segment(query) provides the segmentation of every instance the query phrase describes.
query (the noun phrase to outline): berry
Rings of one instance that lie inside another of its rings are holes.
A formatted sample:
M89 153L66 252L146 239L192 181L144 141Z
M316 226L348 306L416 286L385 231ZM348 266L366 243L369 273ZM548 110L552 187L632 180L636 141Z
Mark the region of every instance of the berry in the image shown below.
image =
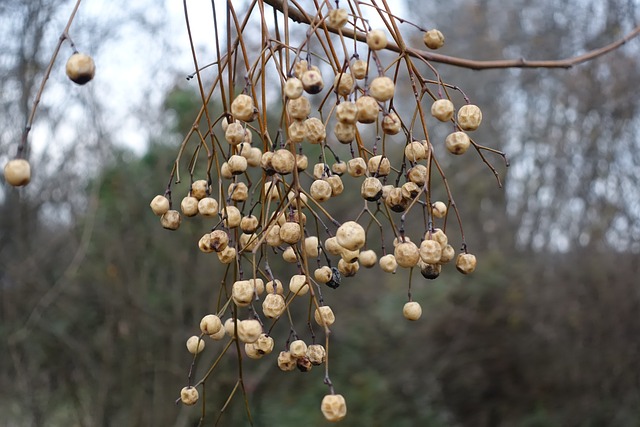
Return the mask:
M296 222L285 222L280 228L280 238L285 242L292 245L296 243L301 239L302 235L302 227Z
M320 365L325 362L326 358L326 352L325 348L321 345L317 344L311 344L307 348L306 356L313 365Z
M382 184L378 178L372 177L367 177L363 182L361 188L361 195L365 200L370 201L375 201L379 199L382 195Z
M170 206L170 202L164 195L158 195L151 201L150 206L154 214L160 216L164 214L169 210ZM5 169L5 176L6 174L6 167Z
M230 171L232 175L238 175L243 173L247 170L248 164L246 158L239 155L231 155L227 163L229 167L229 171Z
M198 214L198 201L195 197L187 196L182 199L181 204L181 210L184 215L188 217L194 216Z
M304 121L304 124L306 137L310 143L319 144L323 142L326 138L326 129L324 123L320 119L316 118L309 118ZM301 169L306 169L306 165L305 167ZM300 167L297 168L300 170Z
M82 86L92 80L95 74L95 64L92 58L88 55L80 53L74 53L68 60L66 64L66 73L69 79L70 79L75 83Z
M224 221L225 226L228 228L234 228L239 226L242 218L242 216L238 208L234 206L228 206L222 210L222 217Z
M371 176L385 176L389 175L391 169L391 165L389 159L381 155L377 155L371 157L367 163L368 171Z
M285 301L282 295L275 293L268 293L265 298L262 305L264 315L269 318L277 318L284 312L285 306Z
M314 271L314 277L317 282L322 283L327 283L332 279L333 273L330 267L326 266L322 266Z
M314 314L314 318L317 324L321 326L331 326L335 321L335 316L331 308L327 305L321 306L315 310Z
M424 146L421 142L417 141L412 141L406 145L404 150L405 156L408 160L412 162L416 162L422 159L426 159L426 154Z
M383 271L390 273L395 273L396 270L398 265L394 255L390 254L387 254L380 258L379 263L380 266Z
M358 110L357 115L357 121L364 124L373 123L377 119L380 108L376 99L370 96L362 96L356 101L356 105Z
M354 124L341 122L337 122L334 127L334 134L338 140L340 142L344 144L349 144L355 139L357 127Z
M210 235L210 245L216 252L220 252L227 248L229 241L229 236L225 231L221 230L213 230Z
M427 279L433 280L440 276L441 269L441 264L431 264L421 261L418 263L422 276Z
M336 119L340 122L348 124L355 124L356 122L358 109L355 103L350 101L344 101L339 103L336 107Z
M383 30L376 29L368 32L366 36L366 40L367 44L371 50L379 50L384 49L387 45L388 41L386 36Z
M186 346L190 354L197 354L203 351L205 346L205 342L199 337L194 335L189 338L186 343Z
M225 264L229 264L234 261L235 261L237 253L237 252L235 248L230 246L227 246L226 248L218 252L217 253L218 258L221 263Z
M232 298L234 302L237 306L247 306L253 301L254 297L254 287L252 283L247 280L240 280L234 282L232 286Z
M298 274L292 276L290 280L289 287L290 292L298 296L304 295L309 292L309 287L307 283L306 276L302 274Z
M432 203L432 213L434 217L439 218L443 218L446 216L447 212L447 206L444 202L440 201L435 201L437 202Z
M179 212L175 210L170 210L161 216L161 224L163 228L171 230L176 230L179 228L181 221L181 217Z
M324 84L321 73L315 69L311 69L304 72L301 77L302 84L305 91L310 94L316 94L322 91Z
M198 213L203 216L208 217L215 217L218 213L218 201L210 197L206 197L201 199L198 203Z
M264 333L262 333L258 338L254 344L255 347L258 353L263 354L270 354L274 347L274 342L273 338L269 336Z
M245 130L241 123L237 122L230 123L227 127L225 134L225 138L227 142L231 145L237 145L244 142L245 136Z
M453 117L454 111L454 104L450 100L446 99L438 99L432 104L431 108L431 112L432 116L442 122L450 121Z
M423 40L427 47L434 50L441 48L444 44L445 39L441 31L436 29L432 29L424 33Z
M374 78L370 85L369 90L370 95L378 101L380 102L384 102L393 98L395 89L395 85L392 79L384 76Z
M418 302L411 301L404 304L403 310L403 315L407 320L416 321L421 317L422 313L422 308Z
M460 272L464 274L468 274L472 273L475 269L477 263L476 258L473 254L465 253L459 253L456 259L456 269Z
M338 8L336 9L332 9L329 13L327 20L327 25L332 28L337 29L344 27L348 21L348 13L346 9Z
M334 83L334 90L340 95L346 97L353 91L354 85L354 80L350 73L339 73L335 76Z
M420 259L425 263L431 264L435 264L439 262L442 254L442 247L437 241L433 240L424 240L421 244L419 249Z
M368 65L366 61L359 59L358 58L351 66L351 70L353 77L359 80L364 79L367 73L368 69Z
M290 99L287 103L287 111L292 119L299 120L304 120L309 116L311 109L310 103L307 97L302 96L295 99Z
M351 277L355 275L359 269L359 265L357 261L353 262L347 262L341 258L338 263L338 270L342 276L347 277Z
M447 246L443 247L441 257L439 261L440 264L444 264L449 262L454 258L455 254L455 249L450 245L445 245Z
M180 398L181 402L186 405L191 406L196 404L199 398L199 394L196 388L192 387L193 386L189 386L181 389Z
M303 87L302 83L299 79L295 77L290 77L286 82L284 86L284 95L290 99L295 99L300 98L303 92Z
M13 159L8 162L5 166L4 171L4 175L6 182L15 187L27 185L30 181L31 176L30 165L28 161L23 159Z
M409 241L405 241L398 244L394 249L394 255L398 265L401 267L408 268L414 267L418 262L420 258L420 253L418 248L414 243Z
M296 165L296 159L294 154L287 149L278 149L273 155L271 162L273 169L277 172L281 174L287 174L292 173Z
M316 180L311 184L309 192L312 198L318 202L323 202L329 199L332 195L332 190L331 186L327 181L319 179L320 180Z
M365 251L361 251L359 254L358 259L359 264L366 268L372 268L377 262L377 256L374 250L366 250Z
M382 126L383 133L390 135L395 135L399 133L402 128L402 123L400 119L397 114L392 112L388 114L383 117Z
M338 229L336 233L336 237L338 244L344 248L351 250L361 249L364 245L366 240L366 234L364 229L361 225L354 221L349 221L342 224Z
M345 418L347 411L346 402L343 396L339 394L331 394L329 395L325 395L322 401L321 406L321 410L325 418L326 419L331 422L336 422L341 420Z
M473 131L477 129L481 123L482 119L482 113L479 107L472 104L468 104L460 108L457 115L457 121L460 128L466 131Z
M238 337L239 340L245 343L252 343L256 342L262 333L262 326L258 320L252 319L247 320L243 320L239 322L237 327Z
M330 184L332 191L332 197L335 197L339 195L343 192L344 188L343 182L342 181L340 177L336 175L332 175L325 179Z
M200 200L207 196L207 192L209 188L209 186L206 180L197 180L192 183L191 188L191 196L195 197L199 200Z
M452 133L447 136L445 142L447 150L453 154L458 155L464 154L470 146L470 140L467 134L461 131L457 131Z
M367 171L366 164L364 159L360 157L355 158L351 159L347 162L347 171L350 176L355 177L359 177L365 175L366 171Z
M278 367L283 371L292 371L296 368L297 364L296 359L292 356L290 352L286 351L283 351L279 353L277 360Z
M297 339L292 342L291 342L289 347L289 351L292 357L297 358L303 357L306 356L307 348L307 347L306 343L302 340Z
M255 110L253 100L251 97L245 94L239 94L233 101L231 105L231 112L234 117L246 122L251 122L254 118L254 112Z
M216 315L212 314L208 314L202 318L200 324L200 328L203 334L212 335L218 333L222 328L222 324L220 318Z

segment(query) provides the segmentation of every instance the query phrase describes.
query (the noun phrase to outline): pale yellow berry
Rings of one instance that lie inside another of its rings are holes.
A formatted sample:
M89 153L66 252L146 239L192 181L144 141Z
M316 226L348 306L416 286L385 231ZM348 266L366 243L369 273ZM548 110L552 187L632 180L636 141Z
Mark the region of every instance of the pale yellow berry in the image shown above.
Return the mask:
M325 306L321 306L317 308L314 312L314 318L317 324L321 326L330 326L336 321L335 316L330 306L326 305Z
M402 128L402 123L400 119L396 113L392 112L387 114L383 117L382 124L382 129L384 134L391 135L395 135L399 133Z
M308 98L302 96L295 99L290 99L287 103L287 111L292 119L299 120L305 120L310 113L311 107Z
M236 322L233 318L229 318L224 322L223 327L227 336L228 336L235 339L236 335Z
M466 131L473 131L477 129L480 125L482 120L482 113L479 107L473 104L465 105L458 110L457 117L457 121L460 128Z
M333 273L330 267L326 266L321 267L314 270L314 277L317 282L321 283L325 283L329 282L332 278L333 277Z
M267 233L266 241L268 246L275 247L279 246L283 243L280 237L280 226L277 224L273 224L268 228Z
M234 178L233 177L233 175L231 171L227 162L223 162L220 169L220 174L221 178L228 179Z
M447 212L447 206L444 202L440 201L435 201L437 202L432 203L432 213L434 217L439 218L443 218L446 216Z
M346 417L347 411L346 402L343 396L339 394L330 394L324 396L321 405L321 410L326 420L332 422L336 422L340 421Z
M298 258L293 246L289 246L283 251L282 256L283 260L288 263L296 263L298 260Z
M246 122L252 121L254 117L254 106L253 99L249 96L245 94L239 94L233 101L231 105L231 112L234 117L238 119L242 120Z
M365 200L370 201L375 201L379 199L382 195L382 188L383 186L379 179L374 177L366 177L361 186L361 195Z
M388 273L395 273L397 268L398 268L398 262L396 261L396 257L390 254L388 254L379 259L381 260L379 262L381 270Z
M207 192L209 188L209 186L206 180L195 180L191 185L191 195L199 200L207 196Z
M320 252L319 245L319 241L317 236L310 236L305 238L304 243L304 250L307 256L312 257L318 257Z
M366 36L366 42L370 49L375 50L379 50L384 49L387 45L388 41L386 35L383 30L376 29L368 32Z
M366 250L361 252L360 252L358 256L358 260L359 264L366 268L371 268L376 265L377 261L377 256L374 250Z
M454 258L455 254L455 249L450 245L445 245L447 246L443 247L441 257L439 261L440 264L444 264L449 262Z
M422 143L418 141L412 141L405 146L404 153L408 161L415 162L426 158L426 154L425 149Z
M291 203L293 207L298 208L298 202L301 208L307 206L308 199L306 195L301 192L297 192L291 191L287 194L287 198ZM279 222L284 223L286 219L284 215L279 218Z
M306 356L307 348L307 347L306 343L302 340L297 339L292 342L291 341L289 348L289 353L290 351L292 357L297 358L303 357Z
M299 143L303 141L307 136L307 128L304 122L296 120L289 125L287 134L290 141L294 143Z
M236 258L237 252L235 248L231 246L227 246L226 248L218 252L217 253L218 258L221 263L225 264L229 264L233 262Z
M378 103L374 97L368 96L363 96L357 99L356 104L358 110L357 115L357 121L364 124L372 123L376 121L380 108Z
M268 281L265 286L265 289L267 293L276 293L280 295L284 295L284 288L281 281L279 279L275 279L275 280Z
M296 166L296 162L295 155L287 149L278 149L274 154L271 160L272 166L275 171L281 174L287 174L292 173Z
M449 121L453 118L454 110L454 104L450 100L446 99L438 99L432 104L431 109L431 115L440 121L444 122Z
M154 214L160 216L164 214L169 210L170 206L170 202L164 195L158 195L151 201L150 206ZM5 169L5 179L6 177L6 167Z
M318 69L311 69L304 72L300 78L302 82L304 90L310 94L316 94L322 91L324 84L322 76Z
M341 8L331 9L327 18L327 25L332 28L337 29L344 27L348 21L348 10Z
M265 198L269 200L275 201L280 199L280 194L276 183L272 181L269 181L264 184L264 190Z
M359 264L356 260L355 262L348 262L344 260L346 259L341 258L338 263L338 269L343 277L350 277L355 276L359 269ZM357 256L354 258L357 260Z
M285 242L292 245L298 242L301 238L302 234L302 230L300 224L293 222L285 222L280 228L280 238Z
M169 210L163 214L160 218L160 224L168 230L177 230L180 226L180 222L182 222L182 218L179 211L174 210Z
M459 253L456 259L456 269L460 272L464 274L468 274L472 273L475 269L477 263L476 258L473 254L465 253Z
M228 194L233 201L246 201L249 195L248 193L248 189L247 185L243 182L236 182L230 184L228 188Z
M343 161L336 161L331 167L332 172L335 174L340 176L344 174L347 170L347 164Z
M222 217L227 228L234 228L239 226L242 218L242 215L237 207L228 205L222 211Z
M256 342L262 333L262 326L258 320L253 319L238 321L238 336L239 340L245 343L252 343Z
M319 344L310 344L307 348L306 356L313 365L320 365L325 362L326 358L326 351L324 347Z
M395 187L390 189L388 195L384 199L385 204L394 212L403 212L407 207L409 203L407 198L403 196L402 188Z
M208 217L212 217L218 215L218 203L216 199L210 197L206 197L201 199L198 203L198 213L203 216Z
M392 79L386 76L381 76L373 79L369 87L369 92L371 96L380 102L384 102L390 100L394 95L395 89L395 85Z
M277 362L279 369L283 371L292 371L296 369L297 363L296 358L293 357L289 351L283 351L278 354Z
M262 305L264 315L269 318L277 318L284 312L285 306L285 300L283 296L279 294L275 293L268 293L265 298Z
M265 355L271 353L274 347L274 342L273 338L266 334L262 333L254 344L255 347L258 353Z
M219 331L213 334L210 334L209 337L214 340L218 341L223 339L226 335L226 332L224 327L221 327Z
M198 246L201 251L205 253L210 253L214 251L210 244L210 233L207 233L201 237L198 243Z
M421 187L426 183L427 179L427 169L425 165L417 164L411 168L407 172L407 178L412 182L418 186Z
M446 234L439 228L435 228L432 230L430 230L426 232L424 238L428 240L429 239L434 240L439 243L442 248L444 248L448 243L448 238Z
M435 264L439 262L442 254L442 247L437 241L433 240L425 240L421 243L419 251L421 260L426 263L431 264Z
M300 79L302 75L305 71L309 69L309 65L307 60L301 60L294 64L293 72L294 76Z
M240 143L244 142L245 134L245 130L241 123L237 122L229 123L225 132L225 138L228 143L235 146L240 144Z
M223 250L228 246L229 240L229 236L225 231L221 230L213 230L210 235L210 245L217 253Z
M411 268L417 265L417 264L420 259L420 253L418 248L414 243L409 241L405 241L398 244L394 249L394 255L397 262L400 267L407 268Z
M306 137L310 143L317 144L322 143L326 138L326 129L324 123L319 119L314 117L312 118L307 118L304 122Z
M470 146L470 140L467 134L461 131L457 131L450 134L445 138L445 143L447 150L453 154L458 155L464 154Z
M351 66L351 70L353 77L359 80L365 78L367 73L368 67L368 65L366 61L359 59L358 58Z
M263 294L265 290L264 281L260 278L252 279L254 278L250 279L249 280L249 281L254 287L256 294L259 296Z
M216 315L212 314L208 314L202 318L200 324L200 328L203 334L212 335L218 333L222 328L222 324L220 318Z
M244 345L245 353L250 359L254 359L255 360L260 359L262 358L264 354L260 353L257 348L256 349L255 343L245 343Z
M405 236L403 237L394 237L393 241L392 241L394 249L398 244L405 242L410 242L412 241L409 236Z
M293 294L299 296L304 295L309 292L309 287L307 283L307 279L305 275L301 274L297 274L292 276L289 283L289 289Z
M247 160L248 166L253 167L261 166L260 165L260 164L262 157L262 151L257 147L251 147L251 148L246 156L243 157L247 158Z
M357 177L364 176L367 171L367 167L364 159L360 157L355 158L351 159L347 162L347 171L349 175L353 177Z
M252 283L248 280L238 280L233 283L232 288L232 298L235 304L239 306L248 306L253 300L255 295L254 292L254 287Z
M357 107L355 103L350 101L344 101L337 104L336 109L336 119L340 122L350 124L355 124L357 117Z
M303 87L302 83L299 79L295 77L290 77L286 82L284 86L284 95L290 99L296 99L300 98L303 92Z
M390 174L391 168L390 160L386 157L381 155L375 155L370 158L367 164L368 171L371 176L386 176Z
M259 224L259 222L256 216L252 215L247 215L249 216L244 216L241 220L240 226L241 230L245 233L251 234L255 232L258 228Z
M326 239L325 242L324 247L327 252L328 253L332 255L337 255L339 256L344 248L339 244L337 238L334 236Z
M445 40L444 36L440 30L434 29L426 31L423 37L423 41L428 48L435 50L441 48L444 44Z
M298 171L303 171L307 169L308 167L308 157L304 154L296 154L296 166Z
M363 227L355 221L347 221L339 227L336 233L336 238L339 245L349 250L354 250L362 248L366 241L366 233Z
M95 74L95 64L92 58L88 55L81 53L74 53L67 61L65 69L67 75L75 84L83 85L92 80Z
M189 338L186 342L186 346L190 354L197 354L203 351L205 347L205 342L199 337L194 335Z
M248 164L246 158L239 155L232 155L227 162L229 166L229 169L232 175L238 175L243 173L247 170Z
M417 197L420 194L421 190L416 184L410 181L402 185L401 190L402 193L402 197L410 201Z
M422 309L419 303L414 301L410 301L405 304L403 308L403 315L407 320L414 321L418 320L422 314Z
M326 180L330 185L332 190L332 197L334 197L338 196L343 193L344 187L342 180L339 176L335 175L333 175L326 178Z
M196 388L191 386L181 388L180 398L181 402L186 405L191 406L196 404L199 398L199 394Z
M194 216L198 214L198 201L195 197L187 196L182 199L181 204L181 210L184 215L188 217Z
M332 192L331 185L327 181L319 179L321 180L314 180L310 187L309 192L312 198L318 202L323 202L327 200L332 196Z
M340 143L346 144L350 144L355 139L357 128L354 124L349 123L337 122L334 127L334 134Z
M335 77L333 87L337 94L341 96L346 97L353 91L354 87L354 80L350 73L338 73Z
M383 185L383 191L382 198L385 199L389 196L390 192L395 188L393 185L389 184L385 185Z

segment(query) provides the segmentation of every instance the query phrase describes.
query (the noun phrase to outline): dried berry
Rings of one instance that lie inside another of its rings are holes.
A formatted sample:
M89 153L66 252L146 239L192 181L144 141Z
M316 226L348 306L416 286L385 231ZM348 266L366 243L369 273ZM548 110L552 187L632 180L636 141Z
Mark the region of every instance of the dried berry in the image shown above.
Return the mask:
M188 217L192 217L198 214L198 201L195 197L187 196L182 199L181 204L181 210L184 215Z
M231 112L234 117L244 121L249 122L254 119L255 110L253 100L251 97L245 94L239 94L233 101L231 105Z
M372 176L385 176L389 175L391 168L390 160L386 157L381 155L375 155L370 158L367 164L369 174Z
M302 83L299 79L295 77L290 77L286 82L284 86L284 95L290 99L295 99L300 98L303 92L303 87Z
M325 418L326 419L331 422L336 422L341 420L345 418L347 411L346 402L343 396L339 394L331 394L329 395L325 395L322 401L321 406L321 410Z
M362 96L356 101L357 113L357 121L365 124L372 123L376 121L380 108L378 103L374 97L368 96Z
M314 313L314 318L317 324L321 326L330 326L336 321L335 316L331 308L327 305L321 306L316 309Z
M327 19L327 25L332 28L336 29L344 27L348 21L348 10L341 8L333 9L329 12Z
M482 120L482 113L479 107L472 104L468 104L460 108L457 115L457 120L458 124L462 130L469 131L473 131L477 129L480 125Z
M446 99L438 99L432 104L431 109L431 115L440 121L444 122L449 121L453 118L454 110L454 104L450 100Z
M417 265L417 264L420 259L420 253L418 248L414 243L409 241L405 241L398 244L394 249L394 255L398 265L405 268L411 268Z
M373 79L369 87L369 92L371 96L380 102L384 102L390 100L394 95L395 89L395 85L392 79L388 77L384 76L380 76Z
M216 315L212 314L208 314L202 318L200 324L200 328L203 334L212 335L218 333L222 328L222 324L220 318Z
M285 306L285 301L282 295L275 293L268 293L265 298L262 305L264 315L269 318L277 318L284 312Z
M92 80L95 74L95 64L92 58L88 55L80 53L74 53L68 60L65 68L67 76L76 84L83 85Z
M164 195L158 195L151 201L150 206L154 214L160 216L164 214L169 210L170 206L170 202ZM6 177L6 167L5 169L5 179ZM7 180L10 184L12 183Z
M180 398L181 402L186 405L191 406L196 404L199 398L199 394L196 388L191 386L181 388Z
M197 354L204 350L205 344L203 340L200 337L196 336L192 336L187 340L186 345L187 348L190 354Z
M460 155L466 152L470 145L470 140L467 134L461 131L457 131L452 133L447 136L445 142L447 150L453 154Z
M302 84L305 91L310 94L316 94L322 91L324 84L321 73L317 70L311 69L304 72L301 77Z
M464 274L468 274L472 273L475 269L477 263L476 258L473 254L465 253L459 253L456 259L456 269L460 272Z
M422 313L422 309L419 303L414 301L410 301L405 304L403 308L403 315L407 320L416 321L421 317Z
M351 66L351 70L353 77L359 80L365 78L367 74L368 69L368 65L366 61L359 59L358 58Z
M335 76L334 83L334 90L340 95L346 97L353 91L354 85L354 80L350 73L339 73Z
M354 221L347 221L339 227L336 233L336 238L339 245L346 249L353 250L359 249L364 246L366 239L366 234L364 229L361 225Z
M376 29L368 32L366 36L366 40L367 44L371 50L380 50L386 48L388 42L386 35L383 30Z
M176 230L179 228L181 221L181 217L179 212L175 210L170 210L161 216L161 224L163 228L171 230Z

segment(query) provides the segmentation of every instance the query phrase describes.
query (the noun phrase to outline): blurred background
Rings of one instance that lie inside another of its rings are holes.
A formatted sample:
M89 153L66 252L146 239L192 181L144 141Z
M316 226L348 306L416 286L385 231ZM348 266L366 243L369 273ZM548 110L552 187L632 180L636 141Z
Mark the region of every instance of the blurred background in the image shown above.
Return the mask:
M423 305L423 318L411 325L401 315L406 296L406 276L364 271L324 294L338 316L332 337L331 377L339 392L347 397L349 412L343 426L640 426L640 99L640 40L634 40L612 53L568 70L499 70L477 71L436 66L448 82L458 84L485 115L475 140L509 153L511 168L497 167L504 176L504 189L499 189L490 171L476 157L444 161L465 225L466 238L480 265L471 277L448 272L435 281L413 280L414 298ZM204 224L189 220L174 234L162 229L147 205L154 195L163 192L178 145L199 109L195 82L184 79L192 70L181 9L172 3L118 1L84 3L70 34L80 50L94 55L98 70L94 82L77 88L64 77L63 64L71 51L65 44L44 95L31 136L32 184L19 190L0 184L0 426L196 426L200 410L173 404L186 380L191 359L184 346L185 338L198 332L199 318L212 310L220 280L215 261L195 248ZM638 25L640 3L634 0L491 0L432 2L406 0L402 6L420 26L440 28L447 38L443 53L473 59L519 58L552 59L573 56L617 40ZM51 53L73 5L67 0L0 1L0 165L12 157ZM246 363L245 375L255 426L325 425L318 404L325 391L322 368L306 374L279 372L274 355ZM228 357L207 386L207 406L212 422L236 381L235 357ZM236 398L227 409L220 425L248 425L242 399ZM212 53L210 23L203 18L200 48ZM204 358L215 359L221 343L208 342ZM336 217L354 215L345 202ZM421 46L421 34L414 34L415 46Z

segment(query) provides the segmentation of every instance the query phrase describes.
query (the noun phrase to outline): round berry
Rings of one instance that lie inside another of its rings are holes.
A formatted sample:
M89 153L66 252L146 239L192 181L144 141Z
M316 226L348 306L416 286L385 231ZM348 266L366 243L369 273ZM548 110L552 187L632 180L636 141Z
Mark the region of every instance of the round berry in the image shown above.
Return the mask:
M454 111L454 104L450 100L446 99L438 99L432 104L431 108L431 112L432 116L442 122L450 121L453 117Z
M443 218L446 216L447 212L447 206L444 202L440 201L435 201L437 202L432 203L432 213L434 217L439 218Z
M367 164L369 174L372 176L386 176L390 174L391 168L390 160L386 157L381 155L375 155L370 158Z
M254 118L254 109L255 111L253 100L251 97L245 94L239 94L233 101L231 105L231 112L234 117L246 122L251 122Z
M335 76L334 83L334 90L340 95L346 97L353 91L354 85L354 80L350 73L339 73Z
M306 356L307 348L307 347L306 343L302 340L297 339L290 343L289 352L290 352L292 357L297 358L303 357Z
M321 306L315 310L314 314L314 318L317 324L321 326L331 326L335 321L335 316L330 306L326 305L325 306Z
M470 146L470 140L467 134L461 131L457 131L450 134L445 138L445 143L447 150L453 154L458 155L464 154Z
M371 50L379 50L384 49L387 45L388 41L386 35L383 30L376 29L368 32L366 36L366 40L367 44Z
M374 97L368 96L362 96L356 101L357 113L357 121L364 124L374 123L378 116L380 108L378 103Z
M285 306L285 301L282 295L275 293L268 293L265 298L262 305L264 315L269 318L277 318L284 312Z
M176 230L179 228L181 221L181 217L179 212L175 210L170 210L161 216L161 224L163 228L171 230Z
M361 195L365 200L370 201L375 201L379 199L382 195L382 188L383 186L379 179L374 177L366 177L361 186Z
M255 292L253 284L248 280L240 280L234 282L232 286L232 298L234 302L237 306L247 306L253 301Z
M317 282L322 283L327 283L332 279L333 275L333 273L330 267L326 266L321 267L314 270L314 277Z
M396 270L398 265L394 255L390 254L389 254L382 256L379 261L379 264L382 270L389 273L395 273Z
M405 241L398 244L394 249L394 255L397 262L399 266L406 268L410 268L416 266L420 258L420 253L418 248L414 243L409 241Z
M92 58L88 55L80 53L74 53L68 60L65 68L67 76L76 84L83 85L92 80L95 74L95 64Z
M404 304L403 310L403 315L407 320L416 321L421 317L422 313L422 308L418 302L411 301Z
M395 85L392 79L388 77L384 76L380 76L373 79L370 85L369 90L370 95L378 101L380 102L384 102L393 98L395 89Z
M337 29L344 27L348 21L348 10L341 8L331 9L327 18L327 25L332 28Z
M326 352L325 348L321 345L317 344L311 344L307 348L306 356L313 365L320 365L325 362L326 358Z
M479 107L473 104L465 105L458 110L457 119L458 124L460 128L466 131L473 131L477 129L481 123L482 119L482 113Z
M344 101L339 103L336 107L336 119L340 122L348 124L355 124L356 122L358 109L355 103L350 101Z
M355 158L351 159L347 162L347 171L349 175L353 177L357 177L364 176L367 170L366 164L364 159L360 157Z
M202 318L200 324L200 328L203 334L212 335L218 333L222 327L221 319L216 315L212 314L208 314Z
M377 261L377 256L374 250L365 250L365 251L361 251L358 256L358 260L359 264L366 268L371 268L376 265Z
M186 346L188 350L191 354L197 354L204 350L205 344L203 340L199 337L194 335L189 338L186 343Z
M300 98L303 92L303 87L302 83L299 79L295 77L290 77L286 82L284 86L284 95L290 99L295 99Z
M367 62L361 59L357 59L351 66L351 70L353 77L359 80L365 78L367 74L368 69L368 65Z
M459 253L456 259L456 269L460 272L464 274L468 274L472 273L475 269L477 263L476 258L473 254L465 253Z
M239 340L245 343L252 343L256 342L262 333L262 326L258 320L254 319L247 320L243 320L239 322L237 327Z
M304 122L306 137L310 143L317 144L321 144L326 138L326 129L324 123L319 119L314 117L312 118L307 118ZM306 169L306 165L305 167L301 169ZM297 168L300 169L300 167Z
M344 144L350 144L355 138L357 129L354 124L341 122L337 122L334 127L334 134L338 140L340 142Z
M339 245L349 250L354 250L362 248L364 246L366 239L366 234L364 229L361 225L354 221L347 221L339 227L336 233L336 238Z
M441 31L436 29L432 29L424 33L423 40L427 47L434 50L441 48L444 44L445 39Z
M304 89L307 93L312 94L316 94L322 91L324 84L321 73L315 69L309 69L302 74L301 79Z
M196 388L191 386L182 388L180 395L180 399L182 403L186 405L191 406L196 404L199 398L199 394Z
M154 214L160 216L164 214L169 210L170 206L170 202L164 195L158 195L151 201L150 206ZM6 174L6 168L5 170L5 176Z
M341 420L345 418L347 411L346 402L343 396L339 394L331 394L329 395L325 395L322 401L321 406L321 410L325 418L326 419L331 422L336 422Z
M383 117L382 126L383 133L390 135L395 135L399 133L402 128L402 123L400 119L396 113L393 112L388 114Z

